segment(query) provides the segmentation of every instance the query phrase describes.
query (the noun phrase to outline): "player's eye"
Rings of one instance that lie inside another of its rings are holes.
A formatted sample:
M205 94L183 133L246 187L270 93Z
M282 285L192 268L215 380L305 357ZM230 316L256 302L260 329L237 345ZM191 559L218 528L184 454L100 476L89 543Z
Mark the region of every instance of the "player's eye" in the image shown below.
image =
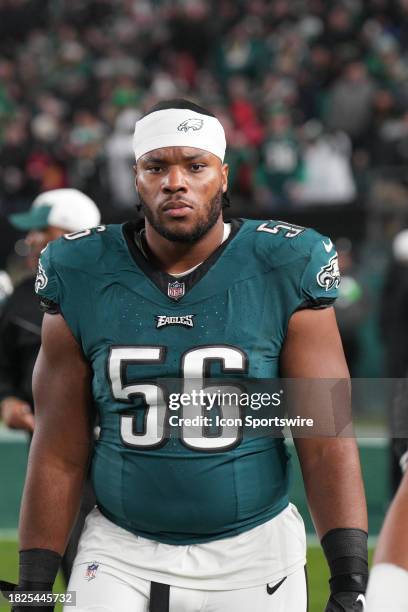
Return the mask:
M201 170L205 167L205 164L201 163L195 163L191 165L191 169L195 172L199 172Z
M151 166L147 167L147 171L153 174L158 174L163 170L162 166L154 165L156 166Z

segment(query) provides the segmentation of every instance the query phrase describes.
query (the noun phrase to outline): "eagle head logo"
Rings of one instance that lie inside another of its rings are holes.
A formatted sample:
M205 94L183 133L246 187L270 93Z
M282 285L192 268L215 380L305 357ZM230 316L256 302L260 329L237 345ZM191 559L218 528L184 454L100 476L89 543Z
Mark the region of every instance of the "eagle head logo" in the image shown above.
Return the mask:
M186 132L190 129L196 131L201 129L203 125L203 119L190 118L188 119L187 119L178 126L178 131L182 131Z
M316 277L319 285L328 291L334 287L338 289L340 282L340 275L337 252L335 255L331 257L327 265L322 266Z
M40 260L39 260L38 264L38 268L35 283L35 289L36 293L43 289L47 286L48 282L48 278L43 267Z

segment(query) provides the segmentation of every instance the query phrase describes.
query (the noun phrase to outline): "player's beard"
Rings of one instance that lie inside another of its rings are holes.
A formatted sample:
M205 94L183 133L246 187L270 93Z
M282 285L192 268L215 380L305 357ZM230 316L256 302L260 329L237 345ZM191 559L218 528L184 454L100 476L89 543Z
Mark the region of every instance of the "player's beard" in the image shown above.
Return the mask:
M157 214L151 210L144 200L140 197L140 204L147 220L154 229L163 237L171 241L182 243L194 243L201 239L216 223L222 211L222 200L223 194L221 188L203 209L193 226L189 228L177 227L169 228L161 221Z

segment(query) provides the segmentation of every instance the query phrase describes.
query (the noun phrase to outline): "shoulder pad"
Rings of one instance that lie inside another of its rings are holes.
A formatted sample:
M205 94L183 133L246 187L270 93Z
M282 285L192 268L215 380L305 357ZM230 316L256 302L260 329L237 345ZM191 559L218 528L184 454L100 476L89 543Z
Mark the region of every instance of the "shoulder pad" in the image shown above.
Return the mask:
M322 307L332 304L337 296L337 291L340 281L337 253L331 240L312 229L277 220L261 221L248 220L245 224L246 231L255 234L254 243L255 253L264 264L269 263L270 268L274 268L286 266L292 277L297 279L298 293L301 307Z
M282 221L274 220L265 221L255 220L246 220L245 225L245 233L253 236L254 251L258 258L271 267L279 267L290 263L296 260L305 259L309 257L314 245L322 237L312 229Z
M101 225L94 228L84 230L79 232L67 233L60 238L49 245L52 250L52 255L54 263L59 262L68 267L75 267L78 263L83 266L84 264L84 258L89 259L96 255L103 247L103 236L106 234L111 235L110 226Z

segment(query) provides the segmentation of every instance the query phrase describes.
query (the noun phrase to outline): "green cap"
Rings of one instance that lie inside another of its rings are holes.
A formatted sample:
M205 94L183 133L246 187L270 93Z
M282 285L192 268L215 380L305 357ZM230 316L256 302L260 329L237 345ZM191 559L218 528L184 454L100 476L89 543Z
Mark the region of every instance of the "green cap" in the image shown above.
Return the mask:
M24 213L20 213L12 214L8 217L11 224L16 228L23 231L38 230L48 227L48 220L52 207L51 205L42 205L31 209Z
M44 192L37 196L27 212L14 214L9 216L10 223L18 229L25 231L45 229L50 226L60 228L68 232L74 232L97 226L100 222L100 212L94 201L89 198L88 196L76 189L68 188L62 188Z

